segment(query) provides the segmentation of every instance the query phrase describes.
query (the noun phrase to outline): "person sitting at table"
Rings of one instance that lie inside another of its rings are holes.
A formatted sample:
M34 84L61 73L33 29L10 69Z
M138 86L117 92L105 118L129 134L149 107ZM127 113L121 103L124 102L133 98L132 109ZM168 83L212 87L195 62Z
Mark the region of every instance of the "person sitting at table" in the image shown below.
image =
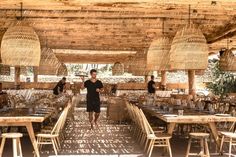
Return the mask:
M151 79L148 83L148 93L150 94L154 94L156 90L156 88L154 80L154 75L151 75Z
M66 83L66 77L63 77L57 84L54 88L53 90L53 94L56 95L58 95L64 91L64 87Z

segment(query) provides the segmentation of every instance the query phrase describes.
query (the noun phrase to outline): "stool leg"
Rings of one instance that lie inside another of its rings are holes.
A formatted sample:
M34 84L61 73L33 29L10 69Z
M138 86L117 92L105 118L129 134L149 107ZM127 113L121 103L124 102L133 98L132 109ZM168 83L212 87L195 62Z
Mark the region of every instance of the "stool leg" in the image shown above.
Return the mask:
M204 140L205 142L205 148L206 156L209 157L210 157L210 155L208 145L206 137Z
M232 138L230 138L229 147L229 157L231 157L232 144Z
M13 157L17 157L18 156L17 153L17 141L14 137L12 140L13 140Z
M151 157L154 145L155 141L156 140L151 140L150 145L150 151L148 153L148 157Z
M200 143L201 149L200 156L203 157L204 157L204 143L202 138L201 137Z
M17 139L17 143L19 151L19 156L22 157L23 155L22 154L22 150L21 143L20 139Z
M219 152L222 154L223 153L223 149L224 139L225 138L223 134L221 141L220 150Z
M56 146L53 139L51 139L51 140L55 154L57 155L57 151Z
M169 139L167 139L168 149L170 157L172 157L172 153L170 143Z
M5 144L6 138L4 137L2 137L2 140L0 148L0 157L2 157L3 153L3 149Z
M186 157L190 156L189 155L190 150L191 146L192 138L190 137L187 148Z

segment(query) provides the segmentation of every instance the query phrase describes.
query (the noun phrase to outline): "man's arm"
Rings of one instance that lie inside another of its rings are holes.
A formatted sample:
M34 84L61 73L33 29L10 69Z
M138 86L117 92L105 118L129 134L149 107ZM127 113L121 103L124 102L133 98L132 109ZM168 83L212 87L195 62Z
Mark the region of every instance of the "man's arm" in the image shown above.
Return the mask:
M102 82L100 82L99 86L96 90L98 93L99 91L99 93L104 91Z
M153 88L157 89L156 85L155 84L154 82L152 85Z

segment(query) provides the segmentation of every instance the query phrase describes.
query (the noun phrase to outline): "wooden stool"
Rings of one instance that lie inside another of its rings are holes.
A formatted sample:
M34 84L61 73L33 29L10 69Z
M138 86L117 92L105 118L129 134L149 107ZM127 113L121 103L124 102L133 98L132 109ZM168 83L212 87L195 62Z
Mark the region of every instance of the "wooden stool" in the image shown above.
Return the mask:
M186 157L190 156L191 155L196 156L197 154L197 156L206 157L210 157L210 153L209 152L207 140L209 136L209 134L207 133L190 133L190 135L189 133L190 137L187 149ZM197 153L190 153L190 151L192 139L198 139L200 140L201 152L199 154Z
M6 133L2 134L2 140L0 148L0 157L2 157L3 153L3 150L6 139L9 138L13 140L13 157L22 157L22 153L20 139L20 138L24 135L20 133Z

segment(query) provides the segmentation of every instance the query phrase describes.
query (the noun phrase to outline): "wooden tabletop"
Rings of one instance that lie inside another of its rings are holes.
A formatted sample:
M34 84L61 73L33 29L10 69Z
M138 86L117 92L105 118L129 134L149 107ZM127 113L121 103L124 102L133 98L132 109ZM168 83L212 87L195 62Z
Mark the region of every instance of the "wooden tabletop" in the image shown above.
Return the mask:
M178 116L178 113L177 109L176 111L175 109L173 113L168 113L160 112L156 110L153 110L151 107L139 106L140 107L146 112L148 112L154 116L168 123L202 123L219 122L232 122L236 121L236 117L230 116L231 115L223 116L218 116L214 114L210 114L206 112L201 112L188 109L184 109L184 115L182 116ZM167 114L172 114L177 115L177 116L173 117L167 117L164 115L169 115Z
M5 111L1 111L0 114L0 123L19 122L42 122L50 116L55 112L55 110L37 109L30 110L29 108L19 108L15 109L9 109Z

